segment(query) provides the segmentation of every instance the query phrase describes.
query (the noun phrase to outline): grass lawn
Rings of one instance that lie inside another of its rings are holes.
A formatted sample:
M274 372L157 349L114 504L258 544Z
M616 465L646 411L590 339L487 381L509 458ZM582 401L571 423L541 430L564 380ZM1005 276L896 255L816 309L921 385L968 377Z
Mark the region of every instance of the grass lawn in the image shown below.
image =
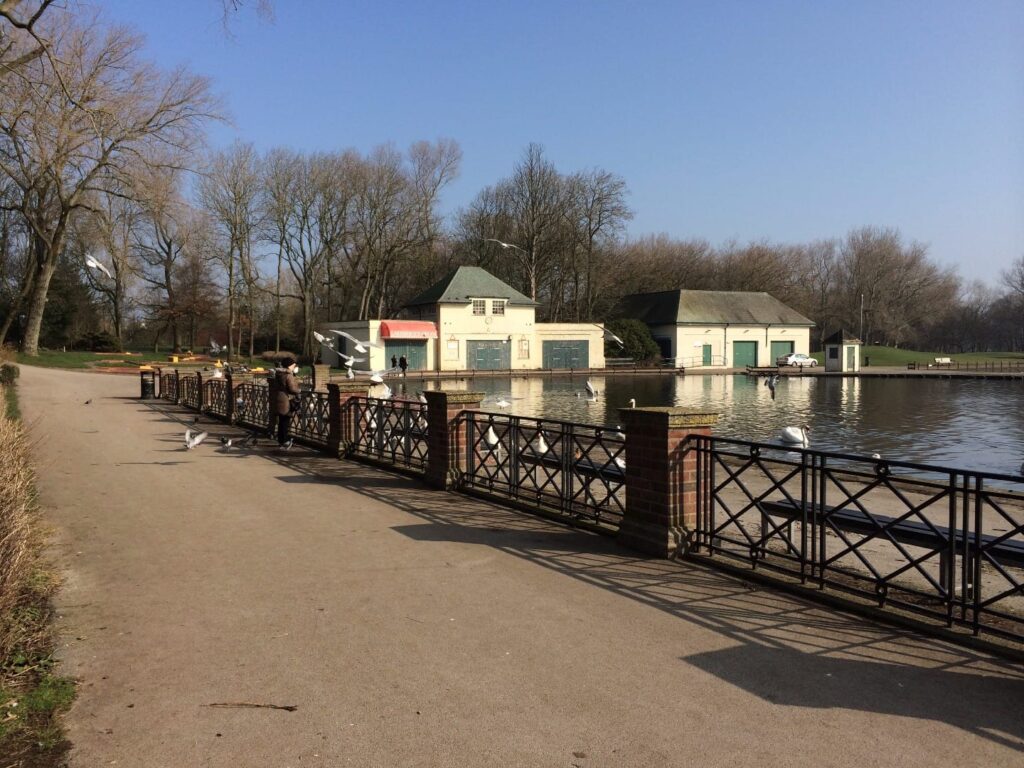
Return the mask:
M964 363L987 362L1024 362L1024 353L997 352L953 354L910 350L871 345L864 345L861 350L862 360L870 358L870 367L894 366L903 367L908 363L913 362L926 364L933 363L936 357L949 357L952 361ZM812 355L820 364L824 364L824 352L817 352Z
M73 351L66 352L58 351L41 351L37 357L29 357L19 352L15 359L20 364L48 367L75 369L86 369L94 367L135 367L146 362L161 362L166 363L168 359L167 354L156 354L149 352L127 355Z

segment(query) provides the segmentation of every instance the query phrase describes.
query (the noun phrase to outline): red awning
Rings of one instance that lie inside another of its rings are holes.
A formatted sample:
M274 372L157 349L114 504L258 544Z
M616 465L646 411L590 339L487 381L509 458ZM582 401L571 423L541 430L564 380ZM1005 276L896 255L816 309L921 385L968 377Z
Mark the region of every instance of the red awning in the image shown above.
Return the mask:
M405 321L389 320L381 322L381 336L386 339L400 339L417 340L434 339L438 337L437 330L434 323L426 321Z

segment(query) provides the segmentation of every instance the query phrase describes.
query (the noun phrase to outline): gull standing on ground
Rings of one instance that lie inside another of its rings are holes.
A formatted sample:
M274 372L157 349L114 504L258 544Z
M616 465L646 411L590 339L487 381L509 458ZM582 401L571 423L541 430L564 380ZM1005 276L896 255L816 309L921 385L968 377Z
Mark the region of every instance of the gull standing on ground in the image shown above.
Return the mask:
M95 269L102 272L110 279L114 279L112 274L108 268L103 264L87 253L85 259L85 263L88 268Z
M368 352L368 348L380 348L380 345L379 345L367 340L365 341L357 339L353 336L343 331L331 329L331 332L341 337L343 337L353 342L355 346L355 350L360 353L364 353Z

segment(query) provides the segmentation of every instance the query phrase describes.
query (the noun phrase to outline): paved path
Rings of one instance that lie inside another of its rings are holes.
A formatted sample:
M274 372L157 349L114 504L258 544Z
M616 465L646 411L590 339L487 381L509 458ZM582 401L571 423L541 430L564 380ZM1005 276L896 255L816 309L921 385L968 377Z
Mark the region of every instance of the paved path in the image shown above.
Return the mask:
M1024 760L1024 668L851 617L687 565L635 558L609 541L453 494L428 490L413 480L299 451L278 458L268 451L224 454L213 445L182 451L183 411L134 401L139 382L133 378L22 368L23 413L34 424L44 514L58 529L55 549L68 578L58 601L65 670L81 679L80 696L68 719L75 766L645 766L1020 766ZM292 705L296 710L213 708L209 704L242 702Z

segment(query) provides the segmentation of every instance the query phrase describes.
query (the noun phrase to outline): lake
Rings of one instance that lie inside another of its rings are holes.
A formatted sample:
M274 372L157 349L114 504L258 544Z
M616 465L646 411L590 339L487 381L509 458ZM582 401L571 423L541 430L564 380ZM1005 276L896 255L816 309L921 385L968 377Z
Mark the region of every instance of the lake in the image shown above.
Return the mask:
M1024 382L1013 380L820 377L785 377L779 381L774 402L761 380L741 375L670 375L590 377L600 394L594 403L575 395L584 389L585 378L566 376L462 379L439 382L411 382L406 386L410 395L420 388L470 389L488 394L483 410L600 425L621 424L618 410L634 397L638 406L678 406L721 414L715 434L753 441L775 441L782 426L810 425L810 448L864 454L879 453L885 458L1018 475L1024 458ZM498 408L493 402L503 397L512 402L508 408Z

